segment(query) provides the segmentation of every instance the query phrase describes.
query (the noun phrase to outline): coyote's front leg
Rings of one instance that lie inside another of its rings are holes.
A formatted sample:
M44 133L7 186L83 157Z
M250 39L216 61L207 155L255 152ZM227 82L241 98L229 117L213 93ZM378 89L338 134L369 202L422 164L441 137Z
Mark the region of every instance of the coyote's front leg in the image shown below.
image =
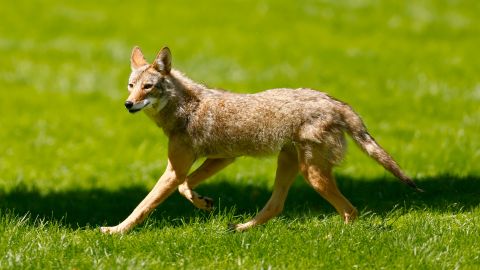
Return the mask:
M117 226L109 227L101 227L101 232L111 234L127 232L135 226L145 220L146 217L177 188L180 184L184 182L190 168L194 161L193 154L182 147L176 147L171 144L169 146L169 158L167 167L164 173L149 193L127 218Z
M236 159L233 158L224 158L220 159L206 159L202 165L196 170L187 177L186 181L179 185L178 189L181 194L190 201L198 208L209 211L213 209L213 201L211 198L202 196L193 190L199 183L210 177L230 164Z

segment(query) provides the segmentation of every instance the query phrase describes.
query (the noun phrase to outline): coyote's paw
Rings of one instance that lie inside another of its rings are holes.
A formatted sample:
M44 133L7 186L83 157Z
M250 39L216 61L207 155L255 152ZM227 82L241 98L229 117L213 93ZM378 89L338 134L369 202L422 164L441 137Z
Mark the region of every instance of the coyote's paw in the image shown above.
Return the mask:
M253 226L243 223L245 224L239 224L229 223L227 229L227 231L232 232L243 232L251 228Z
M100 231L105 234L116 234L123 233L123 231L122 230L117 227L119 226L114 226L110 227L100 227Z
M212 198L201 196L200 196L193 200L194 205L198 208L208 211L209 211L213 210L214 206L214 202Z
M357 219L358 215L358 211L354 208L348 212L344 212L343 215L344 223L346 224L350 224L354 222Z

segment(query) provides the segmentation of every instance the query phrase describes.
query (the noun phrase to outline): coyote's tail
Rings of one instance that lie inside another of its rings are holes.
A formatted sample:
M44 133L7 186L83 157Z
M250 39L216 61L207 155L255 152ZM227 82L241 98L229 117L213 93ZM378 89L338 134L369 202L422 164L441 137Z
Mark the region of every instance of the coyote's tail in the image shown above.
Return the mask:
M417 187L410 177L404 174L398 165L394 160L374 139L368 132L363 122L356 112L355 113L351 107L345 104L343 107L342 114L345 125L345 128L347 132L361 149L374 159L386 169L389 171L405 184L415 189L416 191L423 192L423 190Z

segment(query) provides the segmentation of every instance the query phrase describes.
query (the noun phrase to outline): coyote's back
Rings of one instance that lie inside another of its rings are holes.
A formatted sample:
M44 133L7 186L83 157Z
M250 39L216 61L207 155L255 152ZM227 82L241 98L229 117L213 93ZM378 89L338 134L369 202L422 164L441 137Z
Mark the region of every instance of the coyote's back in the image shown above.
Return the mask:
M212 157L232 157L244 155L250 155L254 156L275 154L279 152L284 145L295 143L300 143L308 141L319 143L328 143L328 130L341 129L341 119L339 111L341 103L320 92L307 89L274 89L254 94L235 94L227 92L219 92L215 95L210 94L200 99L194 111L189 114L189 122L185 129L192 141L192 145L200 155Z

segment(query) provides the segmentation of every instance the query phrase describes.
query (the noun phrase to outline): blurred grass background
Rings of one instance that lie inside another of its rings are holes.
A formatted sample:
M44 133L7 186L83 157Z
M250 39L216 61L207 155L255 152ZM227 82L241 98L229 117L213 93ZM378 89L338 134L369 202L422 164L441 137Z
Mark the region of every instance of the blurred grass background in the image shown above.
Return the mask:
M345 161L338 169L339 185L359 209L372 209L385 214L398 203L416 206L427 206L434 212L475 209L466 215L477 216L480 166L480 52L480 2L472 1L222 1L50 1L0 1L0 209L54 219L68 227L95 225L117 222L134 207L161 174L166 164L166 140L161 131L142 115L129 115L123 107L130 68L129 59L132 46L139 45L150 61L165 44L172 48L173 66L194 79L207 85L239 92L254 92L277 87L308 87L324 91L352 105L363 117L372 134L425 189L435 191L423 199L403 192L408 192L379 166L352 145ZM202 192L231 207L238 205L239 214L251 213L266 201L274 175L275 159L243 158L201 187ZM331 209L301 181L297 181L286 205L291 215L317 215ZM173 196L155 215L156 220L166 216L201 215L178 196ZM243 202L240 192L246 192L254 203ZM294 206L300 195L300 206Z
M0 33L0 81L3 85L0 100L1 150L5 153L0 159L3 185L17 184L13 179L22 182L59 180L53 186L68 185L67 176L95 179L99 182L111 181L111 172L130 166L135 166L123 174L138 174L138 170L154 170L157 175L164 159L165 141L160 132L143 117L127 115L121 105L126 96L126 83L129 72L129 55L133 45L140 45L150 60L163 45L171 46L174 58L174 66L196 80L211 86L242 92L255 92L274 87L308 87L325 91L349 103L363 116L373 135L392 153L411 175L419 177L441 174L479 174L479 141L480 59L477 48L479 43L478 3L466 1L419 1L415 3L364 1L326 1L276 2L212 1L194 4L189 1L139 1L134 4L128 2L52 1L6 1L2 3ZM360 177L383 174L383 170L354 149L340 171ZM138 177L123 176L119 184L138 181Z

